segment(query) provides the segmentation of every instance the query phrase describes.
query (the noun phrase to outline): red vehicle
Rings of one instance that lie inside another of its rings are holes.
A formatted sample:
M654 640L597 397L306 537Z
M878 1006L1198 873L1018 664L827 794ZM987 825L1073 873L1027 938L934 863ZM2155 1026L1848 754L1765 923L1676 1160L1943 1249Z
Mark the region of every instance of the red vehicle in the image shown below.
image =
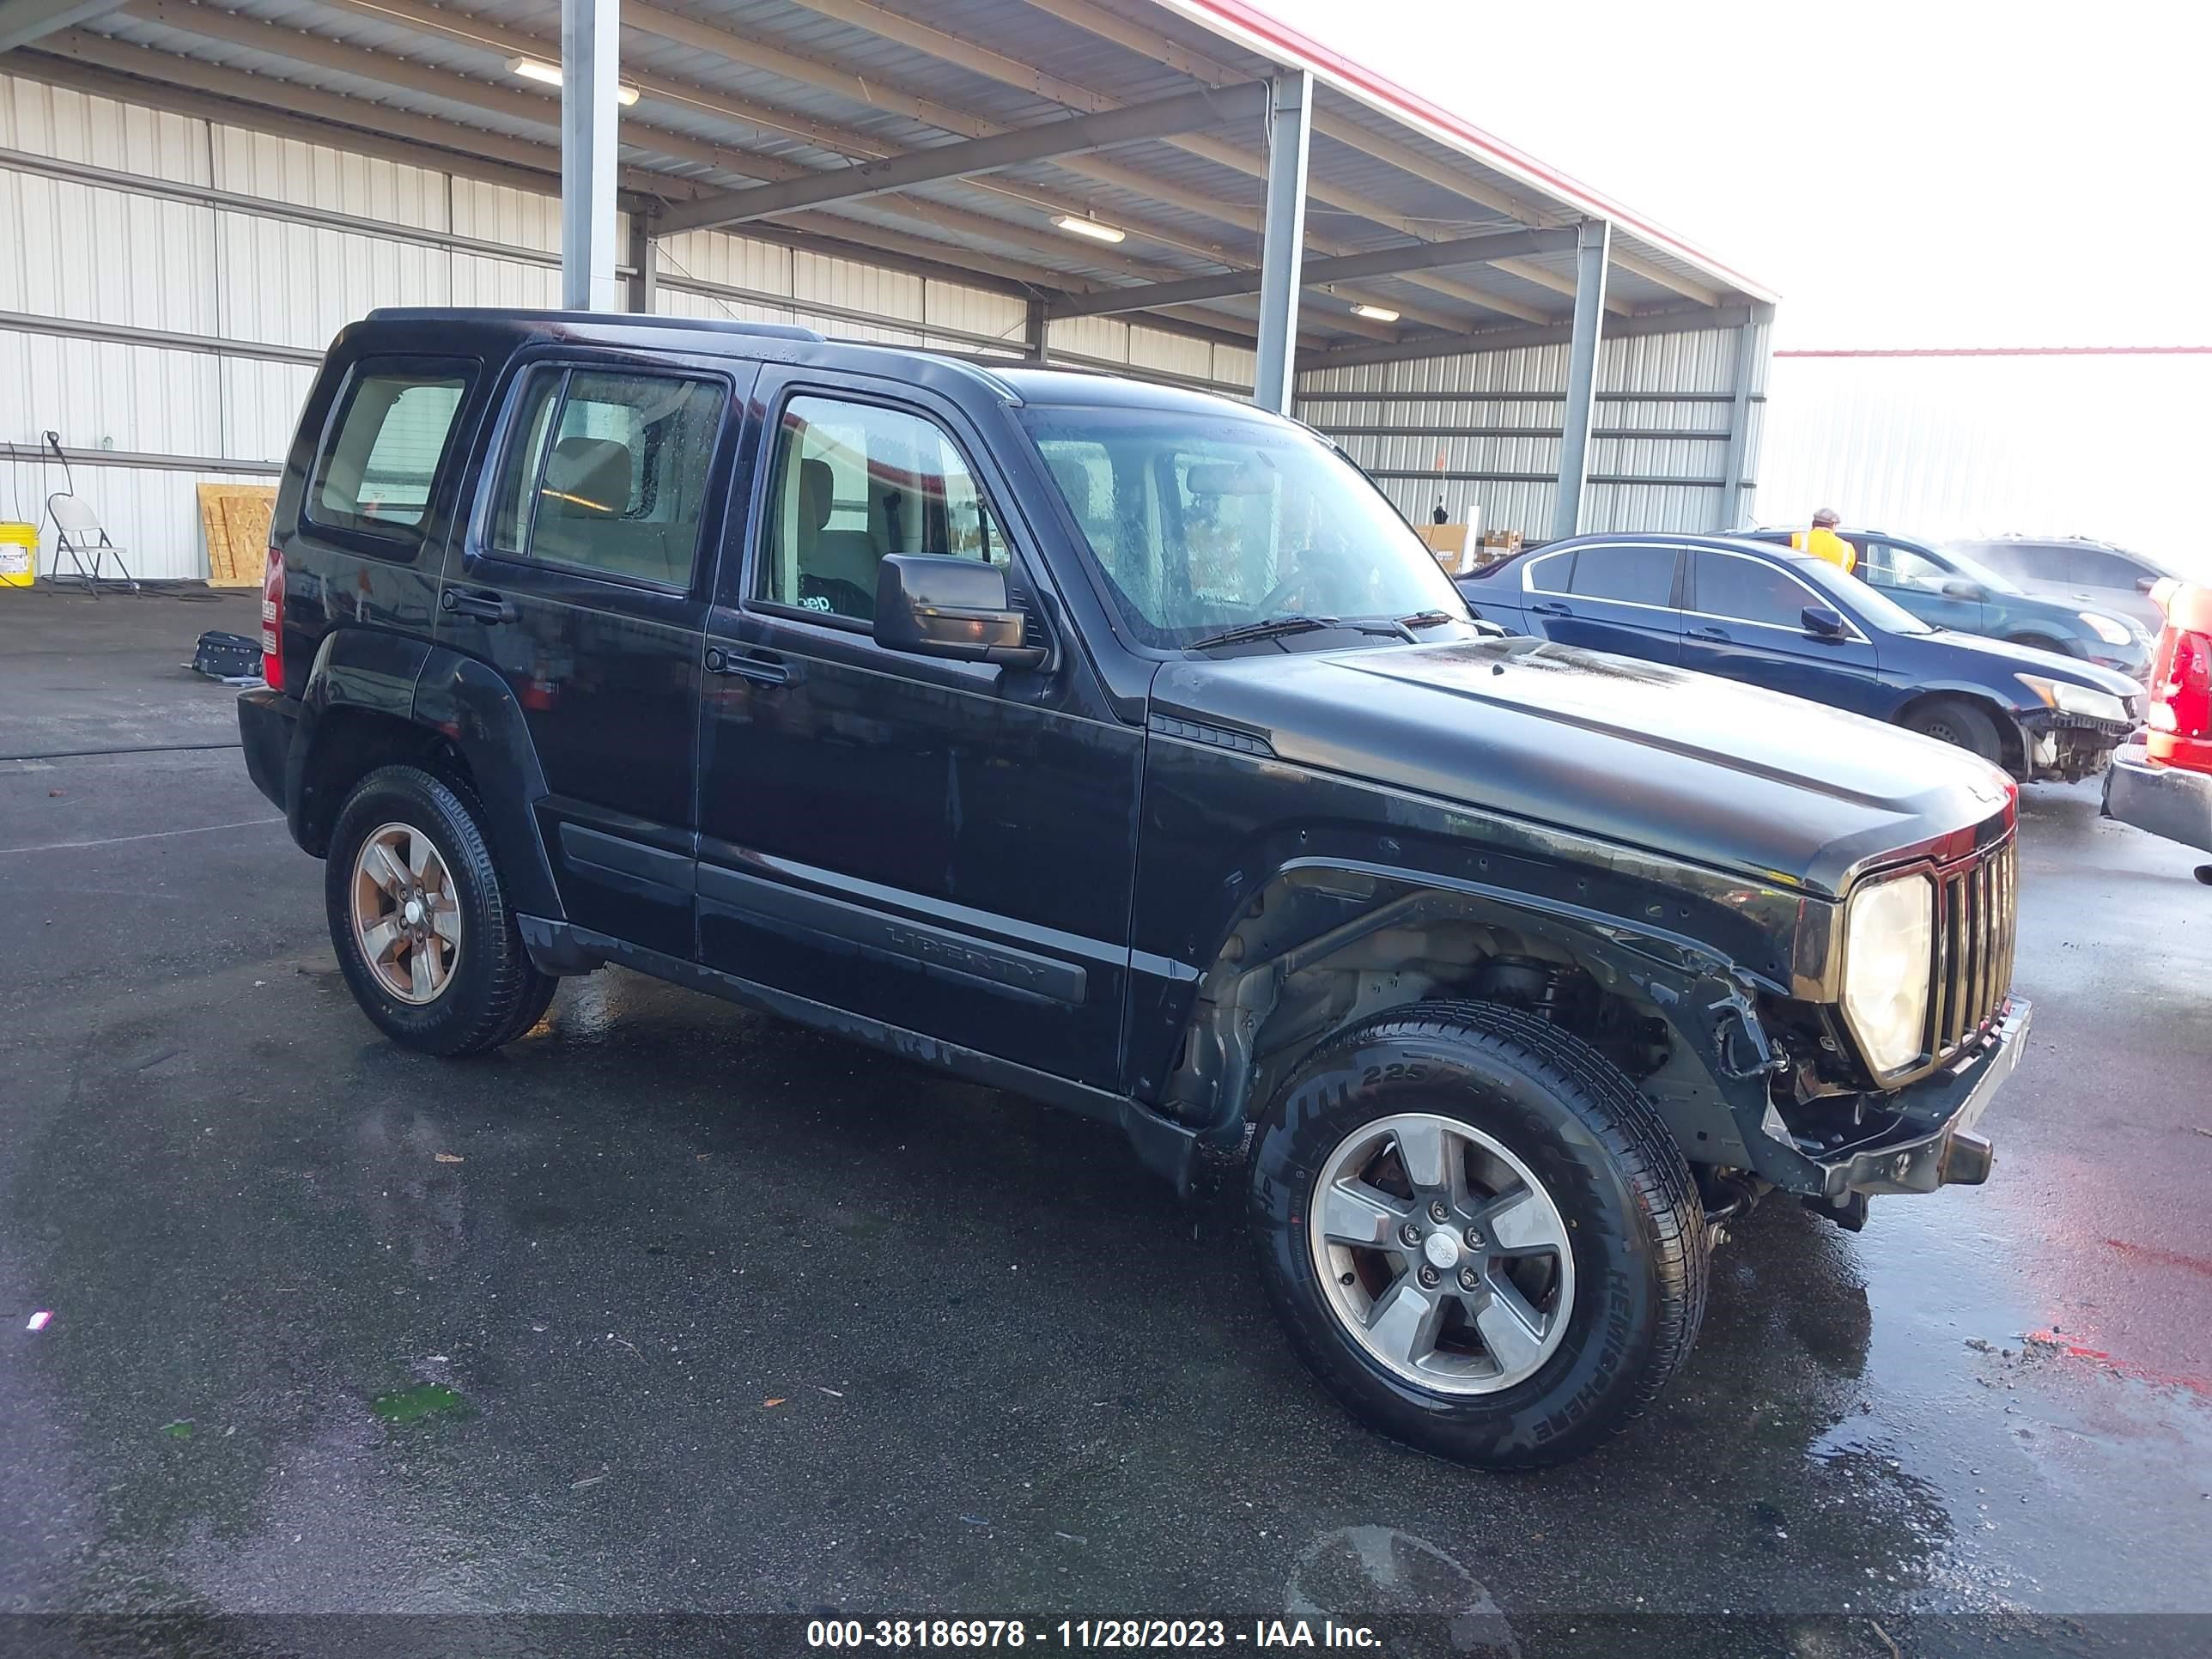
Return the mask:
M2162 594L2167 617L2151 665L2145 741L2120 749L2107 775L2105 809L2107 815L2186 845L2212 852L2212 587L2178 586ZM2212 885L2212 864L2197 868L2197 879Z

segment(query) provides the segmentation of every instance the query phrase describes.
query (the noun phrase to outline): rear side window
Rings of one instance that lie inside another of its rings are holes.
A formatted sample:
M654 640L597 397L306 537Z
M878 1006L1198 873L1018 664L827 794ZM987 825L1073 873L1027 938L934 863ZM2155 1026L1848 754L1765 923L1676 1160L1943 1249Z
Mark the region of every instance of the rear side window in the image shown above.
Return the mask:
M318 462L308 495L309 517L329 526L416 540L428 508L432 489L468 382L459 366L450 373L356 371Z
M2068 582L2074 580L2070 550L2063 547L2031 544L1998 543L1985 544L1979 551L1984 561L2006 574L2032 580Z
M1661 608L1672 607L1676 556L1673 549L1652 546L1592 546L1579 549L1575 557L1571 592L1577 596Z
M720 382L669 375L553 369L538 371L524 383L495 492L488 540L500 553L580 568L600 574L689 588L695 568L701 520L726 398Z
M2150 574L2146 568L2123 556L2099 549L2081 548L2075 550L2075 580L2085 586L2121 589L2133 588L2141 577Z

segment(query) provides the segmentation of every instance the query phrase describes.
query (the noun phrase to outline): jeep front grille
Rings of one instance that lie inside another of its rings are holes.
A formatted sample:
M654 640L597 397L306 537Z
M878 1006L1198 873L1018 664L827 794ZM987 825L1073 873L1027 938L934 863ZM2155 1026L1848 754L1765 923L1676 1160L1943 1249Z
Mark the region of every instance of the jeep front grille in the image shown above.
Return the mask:
M2010 988L2015 938L2017 842L2009 839L1971 866L1942 872L1938 882L1933 1008L1936 1058L1945 1059L1989 1029L2002 1011Z

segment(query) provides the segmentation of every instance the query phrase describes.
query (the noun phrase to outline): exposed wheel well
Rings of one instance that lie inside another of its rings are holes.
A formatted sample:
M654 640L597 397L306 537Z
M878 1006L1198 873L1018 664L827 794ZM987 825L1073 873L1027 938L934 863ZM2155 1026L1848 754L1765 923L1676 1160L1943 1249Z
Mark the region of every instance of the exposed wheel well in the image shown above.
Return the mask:
M1992 698L1958 690L1938 690L1917 696L1899 709L1893 720L1901 726L1908 724L1916 714L1924 713L1942 703L1958 703L1976 709L1990 719L1996 731L2000 750L1999 763L2016 778L2027 777L2028 764L2025 737L2014 716Z
M324 855L340 808L358 781L378 767L397 763L417 764L447 782L459 784L474 793L474 780L464 756L442 733L385 712L341 706L325 710L316 721L302 784L301 839L307 849L319 857Z
M1260 1110L1287 1073L1322 1036L1364 1018L1441 996L1522 1007L1584 1039L1639 1085L1680 1068L1703 1077L1696 1058L1684 1052L1659 1009L1591 950L1578 950L1569 936L1476 897L1349 872L1303 871L1279 878L1248 903L1205 976L1182 1054L1162 1093L1175 1115L1224 1136Z

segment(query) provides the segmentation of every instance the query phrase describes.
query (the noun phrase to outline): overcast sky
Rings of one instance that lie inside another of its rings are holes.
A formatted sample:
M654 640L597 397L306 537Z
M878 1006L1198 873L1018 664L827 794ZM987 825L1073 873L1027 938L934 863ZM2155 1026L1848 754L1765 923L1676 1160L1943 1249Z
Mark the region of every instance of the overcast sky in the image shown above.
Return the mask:
M1279 17L1700 245L1783 294L1779 344L1803 346L2204 343L2212 252L2212 7L2196 0L1990 4L1957 0L1875 0L1815 8L1797 0L1711 0L1690 7L1591 0L1561 6L1532 0L1260 0Z

